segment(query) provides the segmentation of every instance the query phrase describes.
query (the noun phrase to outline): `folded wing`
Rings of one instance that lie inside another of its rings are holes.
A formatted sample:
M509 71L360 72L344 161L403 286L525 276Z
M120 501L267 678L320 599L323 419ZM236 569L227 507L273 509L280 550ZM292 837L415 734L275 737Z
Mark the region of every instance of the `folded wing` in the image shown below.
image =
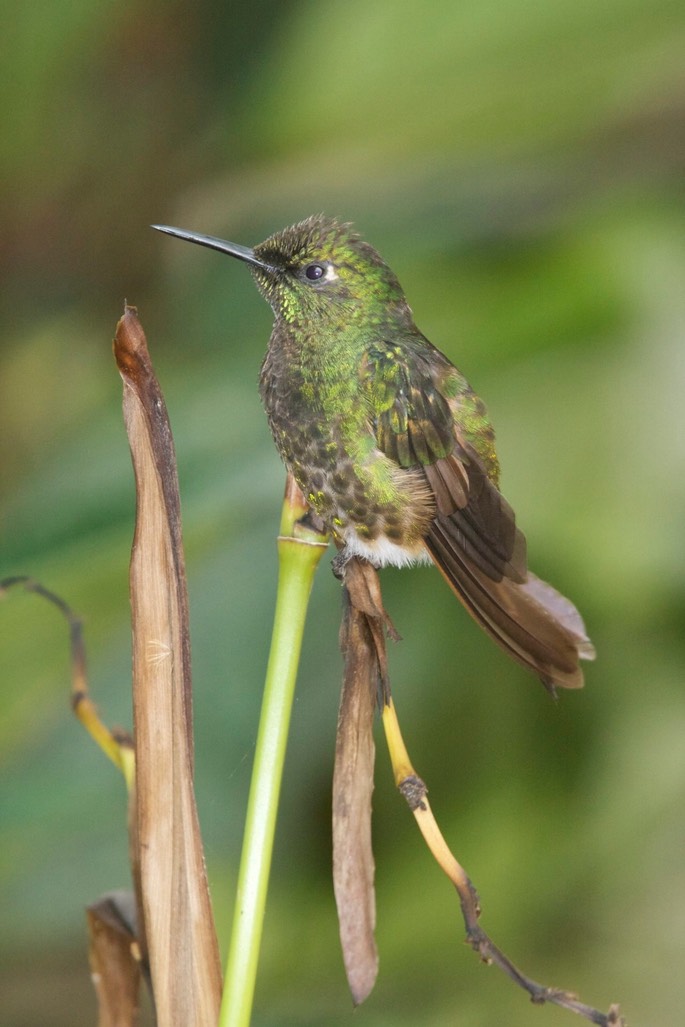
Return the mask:
M472 616L507 654L537 675L548 689L582 687L584 677L578 661L595 657L579 613L570 601L527 570L525 537L516 526L514 513L488 473L487 462L459 423L459 398L447 397L439 385L440 372L454 370L440 353L433 351L444 363L437 367L412 347L388 343L368 351L365 370L377 416L375 426L378 447L402 468L422 468L433 495L436 511L425 540L426 549L452 589Z

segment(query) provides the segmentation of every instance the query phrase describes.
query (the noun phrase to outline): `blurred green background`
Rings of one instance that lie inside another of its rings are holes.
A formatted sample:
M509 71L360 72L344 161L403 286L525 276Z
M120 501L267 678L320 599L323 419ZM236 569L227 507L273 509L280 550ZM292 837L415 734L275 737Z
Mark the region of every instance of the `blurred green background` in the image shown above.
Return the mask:
M574 989L593 1006L619 1000L632 1025L679 1025L685 1000L685 750L682 425L685 306L685 12L681 0L480 0L216 3L43 1L18 6L6 26L2 63L2 349L0 353L0 575L29 572L60 594L85 618L92 689L107 722L130 725L130 648L127 573L135 495L110 343L125 298L138 305L170 411L179 461L193 633L198 798L218 922L225 947L274 598L275 544L283 481L255 386L271 315L239 264L152 233L150 222L166 222L251 244L319 209L352 220L399 274L422 330L459 365L486 401L497 427L504 488L528 537L532 567L577 601L599 652L583 690L556 702L478 632L434 571L383 572L385 602L405 640L391 651L391 677L406 740L448 839L480 889L485 928L536 979ZM10 1027L94 1023L96 1011L87 969L83 906L127 880L124 784L69 715L66 632L58 614L38 599L17 591L0 606L2 1022ZM330 788L341 664L337 648L339 588L325 564L317 577L294 713L254 1018L255 1025L345 1025L354 1019L340 959L330 872ZM571 1014L554 1008L536 1009L496 970L482 967L465 945L455 896L430 859L393 782L380 736L374 821L381 970L375 993L354 1015L355 1025L565 1025Z

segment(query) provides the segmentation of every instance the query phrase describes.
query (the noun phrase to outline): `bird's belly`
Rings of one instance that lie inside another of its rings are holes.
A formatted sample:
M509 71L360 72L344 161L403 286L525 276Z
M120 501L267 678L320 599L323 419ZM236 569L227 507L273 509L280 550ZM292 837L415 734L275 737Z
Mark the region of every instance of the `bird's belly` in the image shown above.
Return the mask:
M346 546L349 554L362 556L379 566L387 564L401 566L423 559L424 550L423 541L435 512L434 499L421 469L401 468L376 448L375 439L364 423L359 423L357 437L341 419L332 421L311 411L296 424L283 414L284 405L269 393L267 407L272 434L284 461L293 474L307 501L337 540Z
M378 488L373 469L357 468L344 452L338 451L330 460L307 464L297 458L287 461L308 502L337 539L344 544L349 554L364 557L377 566L393 565L399 567L428 559L422 542L435 511L424 484L425 479L420 471L401 470L392 465L392 491ZM387 460L380 453L378 459Z

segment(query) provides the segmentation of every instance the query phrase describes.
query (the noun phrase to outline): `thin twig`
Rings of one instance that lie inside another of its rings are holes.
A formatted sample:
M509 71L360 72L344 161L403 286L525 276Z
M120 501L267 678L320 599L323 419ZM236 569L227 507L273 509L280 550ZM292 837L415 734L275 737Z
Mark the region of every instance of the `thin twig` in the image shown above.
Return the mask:
M71 698L72 711L100 748L123 774L130 790L132 785L134 769L133 741L129 733L121 729L110 730L100 718L95 705L90 696L87 677L85 647L83 636L83 622L62 598L29 576L19 575L0 580L0 597L11 588L20 587L45 599L57 608L65 618L69 628L71 673L72 677Z
M496 965L529 994L534 1004L551 1003L574 1012L599 1027L627 1027L626 1021L621 1017L618 1005L611 1005L608 1012L604 1013L582 1002L572 992L542 985L526 975L497 947L479 924L481 909L477 892L466 871L453 855L440 830L428 802L426 785L414 770L402 737L389 686L385 645L385 631L389 622L383 606L377 573L371 566L352 559L344 570L344 579L352 604L363 611L370 624L376 623L369 634L376 649L376 662L383 685L382 718L396 784L412 811L426 843L437 863L453 884L458 894L466 930L466 940L484 962Z

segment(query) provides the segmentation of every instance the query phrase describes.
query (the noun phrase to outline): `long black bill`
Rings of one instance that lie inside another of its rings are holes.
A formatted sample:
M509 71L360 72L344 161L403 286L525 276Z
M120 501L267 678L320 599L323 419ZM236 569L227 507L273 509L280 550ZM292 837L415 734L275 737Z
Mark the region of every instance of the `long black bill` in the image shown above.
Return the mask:
M246 247L211 236L196 233L173 227L161 225L151 225L152 228L183 240L187 241L223 252L255 266L270 270L271 266L257 258L251 248Z

